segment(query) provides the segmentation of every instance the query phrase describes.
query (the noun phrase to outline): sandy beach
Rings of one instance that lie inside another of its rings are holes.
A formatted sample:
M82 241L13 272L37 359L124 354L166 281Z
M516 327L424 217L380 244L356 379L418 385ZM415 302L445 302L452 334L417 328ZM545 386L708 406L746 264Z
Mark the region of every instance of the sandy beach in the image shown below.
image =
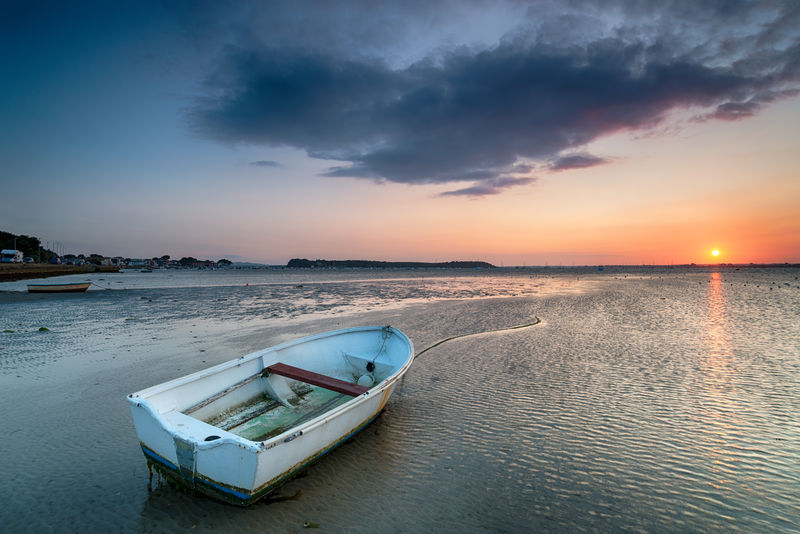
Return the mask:
M317 280L280 277L244 286L239 278L206 286L145 288L48 297L0 292L3 321L0 342L0 397L4 430L0 520L7 531L227 532L301 532L308 521L329 532L698 531L797 531L800 511L796 502L800 383L800 291L794 270L757 273L667 273L640 275L474 276L386 277L340 274ZM352 440L279 490L277 498L242 509L181 492L149 476L124 397L129 393L298 336L363 324L391 324L407 333L419 351L447 337L469 334L427 351L414 364L380 418ZM479 333L532 322L535 317L542 322L529 328ZM161 284L137 276L124 285ZM369 307L360 298L384 288Z

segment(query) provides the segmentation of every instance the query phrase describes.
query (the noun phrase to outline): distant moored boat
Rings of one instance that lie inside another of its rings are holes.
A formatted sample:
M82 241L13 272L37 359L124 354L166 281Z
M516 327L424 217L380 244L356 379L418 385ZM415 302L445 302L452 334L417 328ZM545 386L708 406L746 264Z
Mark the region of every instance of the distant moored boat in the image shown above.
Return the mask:
M60 283L38 284L27 284L28 292L35 293L51 293L74 292L85 292L91 284L90 282L86 283Z

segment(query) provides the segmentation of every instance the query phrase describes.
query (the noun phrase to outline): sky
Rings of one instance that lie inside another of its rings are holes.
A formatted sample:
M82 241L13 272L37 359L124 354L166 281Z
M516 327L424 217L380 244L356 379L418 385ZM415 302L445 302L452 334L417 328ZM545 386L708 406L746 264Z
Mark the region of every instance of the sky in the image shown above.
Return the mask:
M800 3L793 1L521 1L513 0L278 2L260 1L71 1L3 0L0 13L0 230L61 243L65 252L131 257L181 256L281 264L292 258L415 261L483 260L499 265L558 265L800 262Z

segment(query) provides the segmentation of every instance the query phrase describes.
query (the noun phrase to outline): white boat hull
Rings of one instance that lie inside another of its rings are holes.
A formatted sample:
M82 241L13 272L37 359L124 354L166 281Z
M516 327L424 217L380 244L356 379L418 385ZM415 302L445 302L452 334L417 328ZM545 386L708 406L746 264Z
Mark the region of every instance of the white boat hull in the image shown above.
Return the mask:
M271 492L282 483L369 424L383 409L399 381L413 361L413 345L401 331L388 327L361 327L326 333L297 340L253 353L194 374L129 395L135 427L148 464L167 477L201 492L234 504L246 505ZM201 420L216 412L225 412L226 408L249 396L281 385L283 378L263 372L268 366L281 362L329 376L351 378L371 362L377 383L364 392L314 417L255 441Z

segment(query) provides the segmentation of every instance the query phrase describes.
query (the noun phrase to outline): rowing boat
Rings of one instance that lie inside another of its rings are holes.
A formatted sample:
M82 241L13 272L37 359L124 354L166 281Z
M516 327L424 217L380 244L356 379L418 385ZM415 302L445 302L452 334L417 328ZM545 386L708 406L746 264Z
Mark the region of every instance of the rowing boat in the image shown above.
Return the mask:
M32 284L27 284L28 292L35 293L53 293L76 292L83 292L87 290L91 284L90 282L88 283L54 283Z
M299 339L261 350L198 372L129 395L134 425L148 465L167 478L199 492L233 504L248 505L273 491L281 484L365 427L382 411L400 379L413 362L413 346L407 336L393 327L368 326L333 331Z

